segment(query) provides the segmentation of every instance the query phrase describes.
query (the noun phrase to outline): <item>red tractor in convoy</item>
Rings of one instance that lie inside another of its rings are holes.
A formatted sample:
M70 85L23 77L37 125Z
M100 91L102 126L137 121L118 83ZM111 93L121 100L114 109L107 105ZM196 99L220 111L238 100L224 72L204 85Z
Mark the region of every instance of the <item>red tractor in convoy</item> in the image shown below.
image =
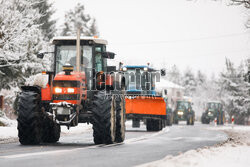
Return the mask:
M111 52L106 52L107 41L102 39L89 37L80 37L78 34L78 37L58 37L53 39L52 42L55 46L54 51L54 67L53 71L43 73L47 78L47 83L45 87L37 85L29 86L21 86L22 91L19 94L17 99L18 125L18 135L20 143L24 145L37 144L42 142L47 143L57 142L60 137L60 126L65 124L68 128L79 125L77 123L89 123L93 124L93 135L95 144L111 144L115 142L123 142L125 137L125 108L124 89L125 79L122 73L116 71L116 66L107 66L107 60L114 58L115 54ZM38 58L43 58L44 54L38 54ZM35 83L44 82L42 80Z

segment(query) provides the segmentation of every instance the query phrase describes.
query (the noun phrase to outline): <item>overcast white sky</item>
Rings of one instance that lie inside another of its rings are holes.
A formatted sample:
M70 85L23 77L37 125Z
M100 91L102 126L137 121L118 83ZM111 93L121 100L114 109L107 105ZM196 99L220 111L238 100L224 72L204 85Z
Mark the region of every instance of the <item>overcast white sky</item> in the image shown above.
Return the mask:
M53 1L56 12L54 17L58 19L58 25L63 24L64 13L75 6L79 2L83 3L87 12L96 18L101 37L109 40L108 50L116 53L117 65L120 60L126 64L145 64L149 62L155 66L160 68L164 64L169 68L175 63L182 71L188 66L196 70L199 69L207 74L218 73L223 70L226 56L238 64L244 59L250 57L250 33L245 27L247 16L245 8L237 6L228 6L224 1L215 2L212 0L198 0L194 1L182 0L50 0Z

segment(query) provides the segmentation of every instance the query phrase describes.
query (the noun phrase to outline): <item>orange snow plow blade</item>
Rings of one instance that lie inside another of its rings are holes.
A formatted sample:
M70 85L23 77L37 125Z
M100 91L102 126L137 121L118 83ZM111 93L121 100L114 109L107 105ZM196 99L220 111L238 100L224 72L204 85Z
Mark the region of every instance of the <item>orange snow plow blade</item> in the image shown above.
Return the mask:
M161 97L143 97L139 96L133 99L126 98L126 114L137 114L154 115L166 115L166 104L163 98Z

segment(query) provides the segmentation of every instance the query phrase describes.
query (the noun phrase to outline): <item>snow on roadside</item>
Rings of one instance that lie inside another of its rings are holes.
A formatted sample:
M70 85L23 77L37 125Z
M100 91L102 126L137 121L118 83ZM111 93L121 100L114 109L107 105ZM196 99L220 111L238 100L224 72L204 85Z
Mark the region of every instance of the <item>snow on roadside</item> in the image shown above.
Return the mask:
M17 121L16 120L12 120L7 117L4 115L1 117L0 118L0 122L1 122L6 126L17 126Z
M162 160L147 164L140 166L143 167L196 167L224 167L222 166L231 167L237 167L235 166L244 167L248 167L250 162L249 158L250 152L249 146L241 146L233 147L229 145L227 145L227 146L204 149L192 150L180 155L174 157L172 156L168 156Z
M7 126L0 126L0 142L7 139L12 138L16 138L17 136L17 122L16 120L12 120L8 118L4 115L1 117L0 118L0 122L1 122L5 125Z
M180 154L176 156L168 156L161 160L141 165L139 166L142 167L198 167L222 167L220 166L235 167L237 166L242 167L248 167L250 163L250 157L249 159L250 151L250 126L234 126L233 128L230 126L220 126L216 127L211 127L212 130L222 130L229 135L229 140L225 143L217 145L213 147L209 147L195 150L191 150Z
M246 131L250 132L250 126L248 126L234 125L229 124L224 126L219 126L209 127L209 129L216 130L229 130L237 132L238 131Z
M1 141L12 138L17 138L18 130L17 132L17 127L13 126L11 127L3 126L5 127L0 126L0 141Z

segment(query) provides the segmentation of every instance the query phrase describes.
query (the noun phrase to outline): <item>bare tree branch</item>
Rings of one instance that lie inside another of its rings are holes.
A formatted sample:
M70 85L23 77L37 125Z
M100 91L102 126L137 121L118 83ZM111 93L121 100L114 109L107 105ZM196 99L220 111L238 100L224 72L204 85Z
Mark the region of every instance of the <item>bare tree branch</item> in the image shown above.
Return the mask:
M249 9L250 7L250 0L232 0L235 5L244 5L245 7Z

